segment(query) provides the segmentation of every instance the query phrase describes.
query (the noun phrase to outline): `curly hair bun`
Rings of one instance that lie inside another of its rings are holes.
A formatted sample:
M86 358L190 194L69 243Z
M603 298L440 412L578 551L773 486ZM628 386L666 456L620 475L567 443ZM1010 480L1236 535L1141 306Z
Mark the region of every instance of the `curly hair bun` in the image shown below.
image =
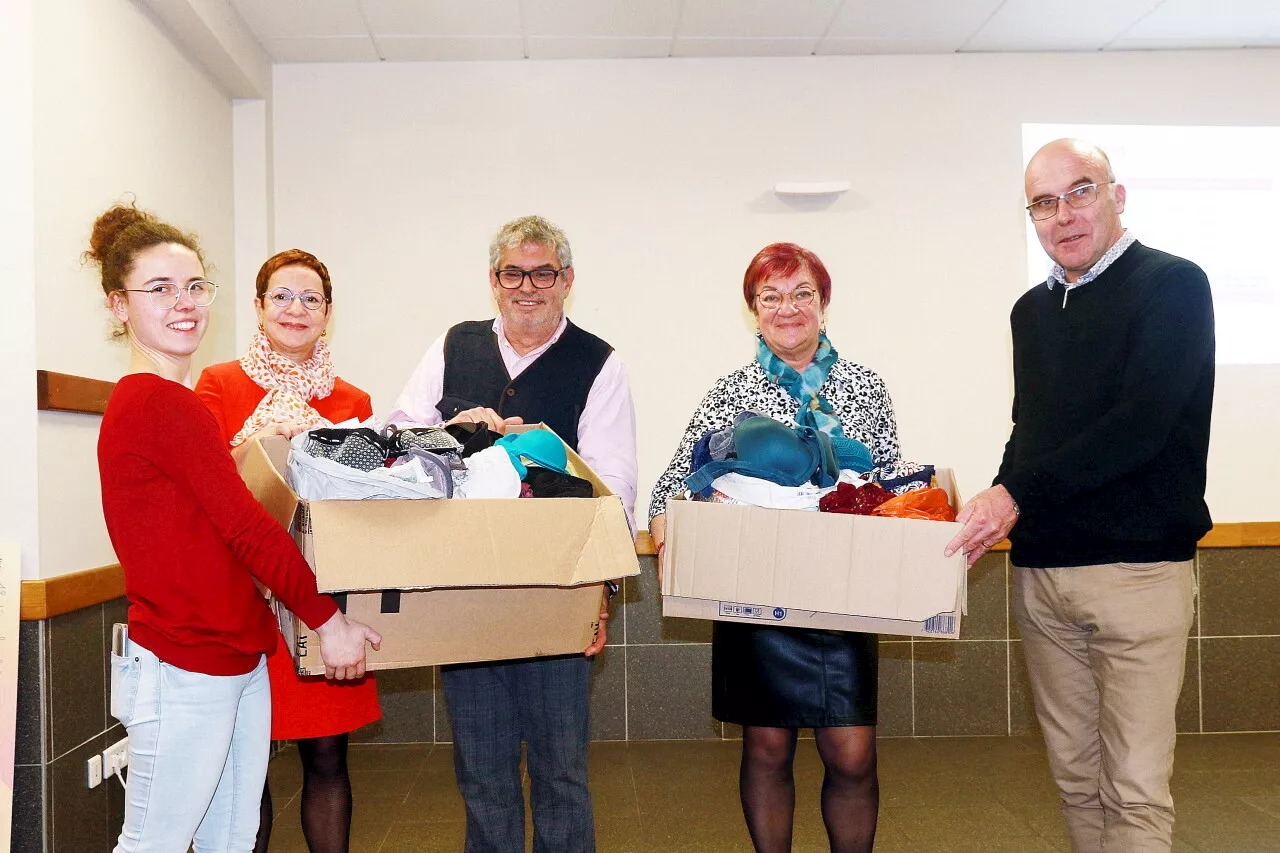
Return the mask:
M82 255L83 261L96 263L100 269L103 292L108 295L125 287L124 280L130 272L136 254L157 245L170 243L184 246L196 254L203 266L205 260L195 236L166 223L150 212L138 209L134 203L114 205L96 219L90 238L90 248Z
M156 217L131 205L115 205L99 216L94 223L90 241L90 248L85 254L86 258L102 265L111 256L111 251L123 233L132 226L137 224L157 221Z

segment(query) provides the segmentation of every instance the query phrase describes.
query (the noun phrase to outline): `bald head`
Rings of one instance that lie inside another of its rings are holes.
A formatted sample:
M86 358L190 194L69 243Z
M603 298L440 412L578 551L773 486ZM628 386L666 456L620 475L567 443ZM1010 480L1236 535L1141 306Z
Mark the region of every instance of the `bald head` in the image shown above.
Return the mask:
M1109 158L1101 148L1094 144L1081 139L1063 138L1046 144L1033 155L1028 164L1026 174L1028 181L1034 170L1043 168L1047 165L1065 158L1089 164L1098 181L1114 181L1115 179ZM1030 191L1027 199L1031 200Z

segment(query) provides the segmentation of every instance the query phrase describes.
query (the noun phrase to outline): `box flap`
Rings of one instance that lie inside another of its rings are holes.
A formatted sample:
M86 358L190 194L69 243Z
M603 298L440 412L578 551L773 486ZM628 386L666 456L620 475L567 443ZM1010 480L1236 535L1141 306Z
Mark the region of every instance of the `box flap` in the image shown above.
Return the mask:
M964 606L965 556L943 557L942 550L961 527L955 523L846 515L674 500L668 506L667 555L671 565L664 577L663 593L699 599L770 604L786 608L917 621Z
M464 586L578 585L639 574L638 560L619 497L468 500L309 501L317 585L326 592L372 589L417 589Z
M271 436L264 439L254 439L239 467L239 473L252 494L286 530L290 528L299 499L289 486L283 474L286 470L290 448L288 440L281 436Z
M306 501L308 524L302 547L323 592L383 589L421 589L468 586L572 586L637 575L640 569L622 503L574 451L567 449L578 473L592 483L597 497L559 499ZM241 467L241 476L269 513L288 529L300 501L284 479L291 447L284 437L273 436L254 443ZM520 431L543 427L529 424Z

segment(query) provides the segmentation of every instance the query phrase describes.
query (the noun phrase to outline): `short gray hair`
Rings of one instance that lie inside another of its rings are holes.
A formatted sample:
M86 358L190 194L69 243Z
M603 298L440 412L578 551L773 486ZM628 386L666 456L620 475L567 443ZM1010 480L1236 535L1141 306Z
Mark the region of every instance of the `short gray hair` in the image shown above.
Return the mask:
M490 247L490 268L496 270L500 261L503 250L515 248L530 243L554 248L561 268L572 267L572 254L568 239L560 228L541 216L531 215L516 219L502 226L492 240Z

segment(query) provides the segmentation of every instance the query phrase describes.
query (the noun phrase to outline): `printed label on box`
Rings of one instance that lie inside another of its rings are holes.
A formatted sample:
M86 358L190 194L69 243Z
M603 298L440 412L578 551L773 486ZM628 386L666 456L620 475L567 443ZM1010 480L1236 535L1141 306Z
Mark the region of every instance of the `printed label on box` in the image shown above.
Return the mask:
M925 620L924 627L925 634L936 634L949 635L955 633L955 625L956 617L952 614L940 614Z
M787 609L779 607L756 605L750 605L738 603L720 601L719 606L720 616L759 619L771 621L780 621L786 619Z

